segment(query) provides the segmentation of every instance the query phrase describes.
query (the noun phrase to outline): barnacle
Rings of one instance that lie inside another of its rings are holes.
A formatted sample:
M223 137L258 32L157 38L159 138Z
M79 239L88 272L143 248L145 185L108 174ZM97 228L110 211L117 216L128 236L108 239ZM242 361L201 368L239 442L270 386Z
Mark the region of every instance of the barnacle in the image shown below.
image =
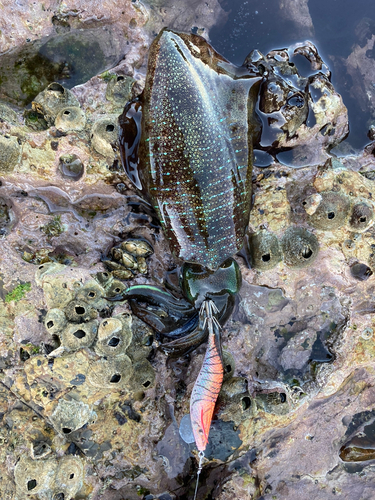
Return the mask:
M349 214L350 202L346 195L338 192L327 191L319 193L321 196L320 202L313 214L309 215L309 222L315 227L322 230L329 230L336 229L344 225Z
M76 106L70 106L64 108L60 110L56 117L55 121L55 125L57 129L63 132L80 131L84 129L86 122L86 118L85 114L82 109Z
M120 294L127 288L125 284L120 281L116 279L113 279L106 288L106 296L110 298L116 296Z
M66 306L64 311L69 321L76 323L81 323L89 321L96 318L98 314L97 310L93 306L82 300L73 300Z
M136 80L128 76L116 75L112 75L115 77L110 79L107 86L106 93L106 99L115 103L125 105L127 101L130 101L132 89Z
M37 495L40 493L45 491L50 488L55 474L57 463L55 459L51 459L43 461L35 461L25 456L23 456L16 465L14 470L15 480L17 487L17 492L26 498L29 494Z
M224 374L224 381L228 380L233 377L235 368L235 363L234 358L232 354L225 350L223 350L222 353L223 360Z
M132 331L131 327L132 319L130 314L123 314L119 316L103 319L100 324L98 330L98 335L95 347L96 353L103 356L116 356L124 354L132 339Z
M54 308L49 310L44 320L44 324L47 330L51 335L58 334L66 327L67 323L67 319L64 311L58 308Z
M368 227L372 224L373 220L373 208L368 204L364 202L359 202L353 206L349 222L349 226L356 232L362 232L368 229Z
M318 240L314 234L303 228L299 227L290 227L284 234L281 241L281 245L284 257L284 261L287 266L298 268L302 268L312 263L317 256L319 249L319 245Z
M104 118L97 120L94 124L91 131L91 142L94 149L99 153L106 157L114 158L114 153L112 145L116 143L118 135L118 129L117 116L113 115L109 115Z
M61 344L67 349L72 351L77 350L83 347L88 347L92 345L96 337L98 330L98 320L94 320L79 324L74 323L69 325L61 331L60 335Z
M276 266L278 262L280 262L282 258L282 254L277 236L276 235L265 230L260 230L259 232L249 235L249 242L250 262L252 267L262 270L270 269Z
M59 459L53 486L52 489L55 493L53 498L60 499L73 498L82 487L84 476L84 471L82 462L79 457L69 456L64 456Z
M288 398L286 392L276 391L273 392L269 391L270 392L258 393L256 396L256 402L258 406L268 413L272 413L276 415L285 415L291 411L291 409Z
M252 401L247 386L247 379L240 377L231 377L227 380L224 380L218 400L218 415L220 419L227 421L233 421L237 426L243 421L251 416L253 409Z
M132 363L130 359L126 354L121 356L106 358L102 358L92 364L87 376L88 380L94 387L114 389L120 389L126 386L133 373Z
M155 377L155 372L150 363L147 359L141 359L143 360L136 361L133 366L134 373L131 382L131 386L134 391L141 391L150 388L154 385Z
M83 465L80 457L68 456L64 456L60 458L49 458L45 460L33 460L23 455L16 465L14 473L18 496L24 498L36 495L41 499L51 498L54 500L68 498L73 498L81 488L83 483Z
M103 298L105 295L105 291L103 287L94 280L88 280L83 286L79 288L75 296L75 300L82 300L87 303L99 309L105 302Z
M90 421L94 420L96 415L91 409L89 405L81 401L77 401L74 399L67 400L67 399L60 398L56 407L50 417L50 419L55 429L57 429L59 433L66 435L82 427Z
M127 353L131 358L133 362L148 358L151 351L154 338L154 333L152 329L145 323L139 320L136 316L132 316L132 340L130 344L127 349Z
M78 101L72 92L61 85L61 84L54 82L47 86L48 87L36 96L32 103L32 107L33 111L38 113L43 116L47 124L50 126L54 124L56 117L61 110L68 107L79 107L80 105Z

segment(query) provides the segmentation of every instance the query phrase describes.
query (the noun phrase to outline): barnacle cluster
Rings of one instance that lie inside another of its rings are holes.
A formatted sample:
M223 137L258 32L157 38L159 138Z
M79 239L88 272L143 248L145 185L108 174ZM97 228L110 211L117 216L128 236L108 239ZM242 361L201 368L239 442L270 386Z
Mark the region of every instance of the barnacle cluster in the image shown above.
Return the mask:
M44 264L38 269L38 274L46 289L50 289L51 282L54 290L51 304L59 307L53 307L47 312L44 322L46 330L50 333L59 353L65 351L69 353L75 352L88 347L96 356L87 373L87 380L92 386L102 388L131 388L137 390L151 386L154 379L154 372L147 358L151 348L149 340L152 336L148 327L139 328L140 321L136 320L135 325L131 314L127 311L111 316L113 307L106 297L112 293L118 294L122 290L121 283L109 276L105 284L101 284L95 279L88 280L83 284L77 281L73 283L72 290L65 289L60 280L49 281L46 275L56 264ZM103 275L108 273L102 273L99 279L103 279ZM132 384L127 384L132 377Z
M289 227L282 236L280 241L275 234L264 229L249 235L249 242L248 247L251 265L256 269L261 270L266 270L271 269L283 260L288 267L295 268L302 268L311 264L315 259L318 253L319 247L318 239L313 233L302 227Z
M64 456L59 458L45 458L33 459L26 457L22 457L15 467L15 481L19 498L25 498L36 494L38 499L45 500L52 498L74 498L82 486L84 477L84 471L82 462L79 457L69 456Z

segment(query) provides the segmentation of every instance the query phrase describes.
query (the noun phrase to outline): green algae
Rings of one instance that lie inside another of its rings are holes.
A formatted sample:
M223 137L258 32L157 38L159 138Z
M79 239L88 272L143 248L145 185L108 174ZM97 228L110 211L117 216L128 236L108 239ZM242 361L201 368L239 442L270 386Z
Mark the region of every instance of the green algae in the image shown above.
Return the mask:
M61 234L65 231L65 227L64 226L61 222L61 217L60 215L56 215L52 220L45 225L41 227L41 229L46 235L51 237L55 236L59 236Z
M5 296L5 301L6 303L10 303L12 301L16 302L20 300L25 297L25 294L31 290L31 283L29 282L25 282L27 283L20 284Z

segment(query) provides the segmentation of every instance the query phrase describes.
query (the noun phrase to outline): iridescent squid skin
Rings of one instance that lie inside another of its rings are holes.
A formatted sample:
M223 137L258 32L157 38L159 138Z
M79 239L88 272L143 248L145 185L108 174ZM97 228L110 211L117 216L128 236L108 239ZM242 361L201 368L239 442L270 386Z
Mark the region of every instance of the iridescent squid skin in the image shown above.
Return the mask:
M172 252L183 263L180 279L181 288L186 299L181 305L183 321L170 328L156 315L137 304L137 298L161 306L172 316L178 316L176 299L167 292L145 285L130 287L122 297L130 300L133 311L172 341L162 346L166 352L187 352L209 338L206 356L191 397L191 417L197 447L201 453L205 449L215 404L223 379L223 366L220 344L220 329L231 314L234 306L234 298L241 286L241 275L237 264L232 258L242 247L250 212L253 139L258 127L255 115L255 108L261 76L254 70L234 66L217 53L202 37L192 34L181 34L165 29L157 36L150 49L145 89L139 98L127 104L120 119L120 148L125 169L137 189L150 201L158 215Z

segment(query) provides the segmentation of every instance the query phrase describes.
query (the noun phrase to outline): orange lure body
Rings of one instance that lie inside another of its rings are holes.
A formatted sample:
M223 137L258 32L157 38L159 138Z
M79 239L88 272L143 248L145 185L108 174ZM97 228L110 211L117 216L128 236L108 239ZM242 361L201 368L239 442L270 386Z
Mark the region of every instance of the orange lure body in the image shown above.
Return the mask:
M207 350L206 351L204 361L199 374L192 391L190 402L190 409L191 423L196 445L199 451L203 453L206 448L213 414L216 401L222 385L224 372L220 345L219 338L219 334L211 330L209 333Z

